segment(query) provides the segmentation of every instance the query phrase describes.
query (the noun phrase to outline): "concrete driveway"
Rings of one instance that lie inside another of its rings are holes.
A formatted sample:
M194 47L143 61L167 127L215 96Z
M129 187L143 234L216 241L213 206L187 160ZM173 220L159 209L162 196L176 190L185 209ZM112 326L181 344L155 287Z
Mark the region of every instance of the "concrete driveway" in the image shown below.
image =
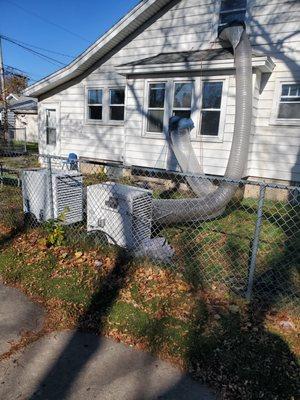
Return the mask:
M207 388L195 382L189 377L173 366L150 355L109 339L90 334L74 331L55 332L38 340L10 357L0 362L0 399L11 400L87 400L91 399L112 400L215 400L216 396ZM9 341L19 339L21 330L40 329L44 312L40 307L32 303L24 296L14 289L0 286L0 304L1 326L5 328L1 334L1 351L7 351L9 347Z

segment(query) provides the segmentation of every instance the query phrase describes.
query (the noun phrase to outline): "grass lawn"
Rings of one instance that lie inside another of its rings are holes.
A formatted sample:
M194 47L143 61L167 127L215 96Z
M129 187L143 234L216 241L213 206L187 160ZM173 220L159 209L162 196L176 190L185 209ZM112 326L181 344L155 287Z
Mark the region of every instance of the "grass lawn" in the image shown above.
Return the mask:
M0 188L0 242L1 246L0 263L0 275L6 283L20 288L31 297L43 303L48 310L47 329L52 330L77 327L81 329L103 334L152 352L170 360L190 371L195 378L211 385L221 391L223 399L249 400L266 399L291 400L296 393L299 374L297 359L300 355L299 336L300 321L297 312L296 292L299 282L299 210L283 203L267 201L265 205L258 260L255 286L261 307L246 303L240 294L245 288L248 275L248 263L256 217L257 201L249 199L230 204L226 213L219 219L201 224L197 227L179 226L162 229L158 234L166 237L175 250L176 255L172 265L159 265L147 260L131 260L121 251L110 246L105 246L86 236L84 224L75 229L63 228L63 244L54 246L49 245L49 232L42 227L20 232L13 238L14 229L22 223L22 201L20 188L4 186ZM90 183L107 178L100 172L98 176L89 176ZM285 329L281 324L288 320L293 328Z

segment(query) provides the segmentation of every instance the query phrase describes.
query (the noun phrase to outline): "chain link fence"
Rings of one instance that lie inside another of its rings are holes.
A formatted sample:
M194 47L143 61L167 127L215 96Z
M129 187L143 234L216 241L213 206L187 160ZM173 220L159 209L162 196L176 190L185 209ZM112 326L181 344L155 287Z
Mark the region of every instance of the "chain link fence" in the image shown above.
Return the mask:
M33 167L8 173L3 165L0 175L0 243L4 244L14 235L25 229L40 227L52 232L52 240L59 244L61 240L71 244L87 242L92 246L105 248L110 247L127 251L135 260L146 259L159 268L167 268L179 273L193 285L209 290L219 291L251 301L254 307L277 308L294 311L299 309L299 273L300 243L299 229L300 225L300 186L286 186L246 180L236 181L218 177L200 177L176 172L135 167L128 167L82 159L74 160L38 155ZM195 195L190 186L191 179L199 185L209 182L213 188L212 195L223 185L234 188L235 194L228 204L224 204L218 212L205 215L210 197L205 195L200 202L194 203ZM197 207L202 207L201 218L197 216ZM161 213L162 208L169 211L168 215ZM175 215L178 222L173 223Z

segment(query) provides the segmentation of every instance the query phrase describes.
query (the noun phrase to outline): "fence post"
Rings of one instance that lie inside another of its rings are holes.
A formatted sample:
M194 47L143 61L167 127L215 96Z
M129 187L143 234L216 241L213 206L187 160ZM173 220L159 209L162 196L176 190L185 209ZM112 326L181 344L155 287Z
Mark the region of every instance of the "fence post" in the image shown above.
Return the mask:
M266 185L265 184L261 185L260 184L259 199L257 217L251 251L251 257L248 276L248 282L246 294L246 298L249 302L251 299L253 286L256 263L257 256L261 230L263 214L263 208L265 199Z
M24 129L24 150L26 154L27 152L27 135L26 126Z
M47 164L48 182L49 201L50 211L51 220L52 219L54 219L54 209L53 194L53 190L52 173L52 169L51 156L49 155L47 155Z

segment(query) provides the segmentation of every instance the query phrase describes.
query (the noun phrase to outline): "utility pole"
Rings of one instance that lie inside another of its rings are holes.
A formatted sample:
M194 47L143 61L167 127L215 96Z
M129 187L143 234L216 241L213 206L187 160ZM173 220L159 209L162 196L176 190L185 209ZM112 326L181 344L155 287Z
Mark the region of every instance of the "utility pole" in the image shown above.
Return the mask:
M3 138L0 131L0 144L5 142L5 138L8 133L8 129L7 108L6 91L5 84L4 67L3 63L2 46L2 39L0 35L0 73L1 91L4 108L3 117Z

